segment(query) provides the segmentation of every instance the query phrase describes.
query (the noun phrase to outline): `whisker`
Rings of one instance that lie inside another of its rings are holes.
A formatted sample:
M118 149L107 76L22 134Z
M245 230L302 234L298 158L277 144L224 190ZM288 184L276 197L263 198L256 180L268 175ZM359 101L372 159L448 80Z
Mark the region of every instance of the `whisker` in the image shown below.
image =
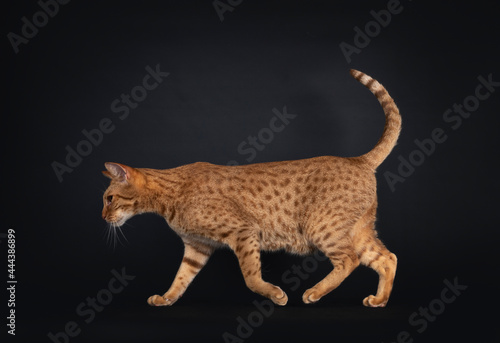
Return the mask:
M120 232L127 243L130 244L130 243L126 237L120 226L118 226L118 228L119 232Z
M117 235L118 241L122 246L126 246L125 245L120 238L120 232L121 234L127 243L129 244L129 243L122 230L121 226L117 226L117 233L116 231Z
M115 223L110 223L109 226L108 233L109 231L110 244L111 242L113 246L113 250L116 250L117 245L119 244L123 246L127 246L126 245L122 240L120 237L120 232L123 237L123 238L126 242L126 243L130 244L130 243L126 237L121 227Z
M102 235L104 239L105 237L106 243L107 244L109 244L109 234L110 228L109 230L109 225L106 225L103 233Z
M111 223L108 227L108 243L110 247L111 247L111 246L113 242L113 231L114 231L112 226Z
M118 239L117 230L116 231L117 225L113 223L112 225L113 233L113 249L115 252L116 248Z
M113 250L115 250L116 246L116 234L115 225L111 223L109 223L106 227L106 233L105 231L106 239L106 244L110 246L110 247L113 246Z

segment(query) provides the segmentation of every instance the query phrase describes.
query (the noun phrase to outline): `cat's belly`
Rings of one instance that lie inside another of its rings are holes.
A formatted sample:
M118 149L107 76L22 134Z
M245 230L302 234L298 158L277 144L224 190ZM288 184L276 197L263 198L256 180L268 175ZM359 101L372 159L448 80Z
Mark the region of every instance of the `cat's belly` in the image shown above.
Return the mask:
M297 232L289 232L285 231L281 232L271 231L262 231L260 234L260 238L261 250L270 251L284 250L290 253L304 255L308 254L312 254L316 249L303 235Z

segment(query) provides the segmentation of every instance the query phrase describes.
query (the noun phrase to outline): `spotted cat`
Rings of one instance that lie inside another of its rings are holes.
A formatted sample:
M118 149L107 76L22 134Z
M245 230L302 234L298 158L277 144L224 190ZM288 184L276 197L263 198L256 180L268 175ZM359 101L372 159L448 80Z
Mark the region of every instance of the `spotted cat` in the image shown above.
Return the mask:
M401 119L398 108L384 87L374 79L359 71L351 70L352 76L370 90L377 98L385 112L386 121L382 137L371 151L361 156L346 158L327 156L300 160L233 166L224 166L201 162L164 170L131 167L116 163L106 163L104 174L112 180L103 197L104 205L102 217L114 227L120 227L132 216L143 213L155 213L164 217L171 228L181 237L184 244L184 257L173 283L166 294L149 296L148 303L153 306L172 305L181 297L190 283L207 262L215 248L230 247L236 255L247 286L253 291L272 300L276 305L286 305L288 298L281 288L263 280L261 273L261 251L285 250L297 254L309 254L319 250L330 260L334 268L326 277L303 294L304 303L314 303L333 290L361 263L375 270L379 276L378 292L363 299L363 305L371 307L382 307L387 304L392 288L396 270L397 259L378 238L374 226L376 218L377 200L375 171L395 146L401 129Z

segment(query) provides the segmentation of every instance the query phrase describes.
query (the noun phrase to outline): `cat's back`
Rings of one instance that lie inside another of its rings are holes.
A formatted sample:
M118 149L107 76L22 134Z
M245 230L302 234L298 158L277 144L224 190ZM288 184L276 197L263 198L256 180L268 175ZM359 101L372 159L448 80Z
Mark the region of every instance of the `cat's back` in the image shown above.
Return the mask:
M310 196L319 193L329 196L338 196L343 193L358 195L375 195L376 181L373 170L366 166L361 159L330 156L321 156L312 158L288 161L260 163L237 166L226 166L213 164L205 162L198 162L178 168L183 173L190 188L201 194L206 193L213 195L232 196L248 194L252 198L261 198L265 200L271 200L277 197L281 197L285 200L290 200L300 195L307 198L315 198Z

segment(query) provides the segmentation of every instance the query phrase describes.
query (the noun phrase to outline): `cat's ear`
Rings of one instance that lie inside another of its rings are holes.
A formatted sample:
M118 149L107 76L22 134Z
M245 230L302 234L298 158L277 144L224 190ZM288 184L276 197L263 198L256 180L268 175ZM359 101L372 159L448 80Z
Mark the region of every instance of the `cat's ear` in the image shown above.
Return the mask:
M105 165L107 172L106 171L102 172L107 176L118 181L122 182L127 181L130 179L132 172L132 168L121 164L109 162L106 162Z
M110 172L106 170L107 171L102 171L102 174L107 177L111 179L113 178L113 177Z

